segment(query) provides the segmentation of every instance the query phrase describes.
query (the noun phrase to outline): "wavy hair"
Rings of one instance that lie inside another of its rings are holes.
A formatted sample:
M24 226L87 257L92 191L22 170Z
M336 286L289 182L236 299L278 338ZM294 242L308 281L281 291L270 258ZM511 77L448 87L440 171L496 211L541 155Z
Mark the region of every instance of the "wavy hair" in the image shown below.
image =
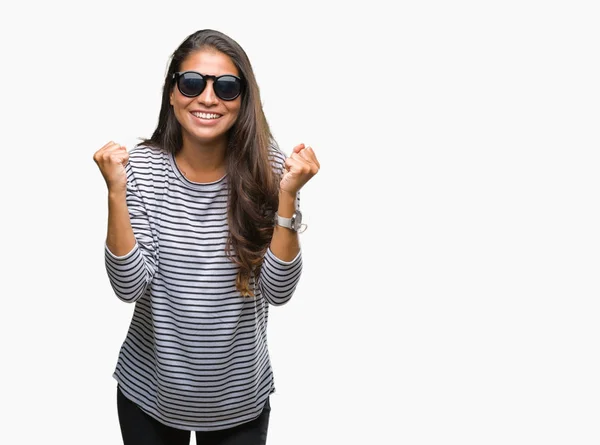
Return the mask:
M238 69L243 85L241 97L241 107L236 121L229 131L226 158L229 187L228 206L228 217L229 233L226 245L226 254L239 268L236 281L236 288L243 296L250 297L256 296L250 285L251 276L257 277L274 230L274 217L278 204L279 180L271 165L269 156L270 146L276 146L262 108L259 90L251 64L246 53L236 41L219 31L204 29L189 35L172 54L164 84L158 124L150 139L143 140L137 145L146 145L176 154L182 149L183 140L181 127L170 104L170 95L174 86L173 73L178 72L184 60L194 52L204 49L211 49L227 55Z

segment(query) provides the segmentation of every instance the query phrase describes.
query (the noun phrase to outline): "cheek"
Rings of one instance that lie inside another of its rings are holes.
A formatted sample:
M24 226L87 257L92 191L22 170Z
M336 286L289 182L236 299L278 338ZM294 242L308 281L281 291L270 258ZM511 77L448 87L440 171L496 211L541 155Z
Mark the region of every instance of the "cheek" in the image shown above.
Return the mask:
M238 118L241 110L241 102L236 104L232 104L228 107L228 111L233 115L235 115L236 119Z
M180 95L176 95L172 94L170 100L171 106L172 106L176 114L177 113L183 113L184 111L193 100L194 99L187 98Z

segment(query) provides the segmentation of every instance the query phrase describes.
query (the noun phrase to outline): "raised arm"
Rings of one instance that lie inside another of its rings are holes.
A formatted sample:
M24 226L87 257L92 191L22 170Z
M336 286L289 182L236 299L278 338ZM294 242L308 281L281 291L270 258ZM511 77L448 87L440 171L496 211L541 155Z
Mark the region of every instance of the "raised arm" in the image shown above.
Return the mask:
M95 153L94 158L104 176L108 189L108 222L105 249L105 264L110 283L117 297L126 302L134 302L142 296L153 278L158 261L156 245L142 197L138 189L131 165L128 162L129 156L124 146L110 142Z
M312 148L306 147L303 143L294 147L292 154L285 160L283 173L280 185L278 215L287 218L291 217L297 207L299 192L302 187L319 171L320 165ZM271 251L282 261L290 261L297 256L300 250L298 235L296 231L276 225L274 231L270 247Z
M276 225L274 231L270 246L265 256L259 279L259 287L267 301L274 305L283 305L292 297L301 275L302 265L301 250L297 231ZM320 165L312 148L299 143L294 149L290 157L285 160L284 169L280 185L278 215L284 217L289 218L299 206L299 192L303 185L318 172Z

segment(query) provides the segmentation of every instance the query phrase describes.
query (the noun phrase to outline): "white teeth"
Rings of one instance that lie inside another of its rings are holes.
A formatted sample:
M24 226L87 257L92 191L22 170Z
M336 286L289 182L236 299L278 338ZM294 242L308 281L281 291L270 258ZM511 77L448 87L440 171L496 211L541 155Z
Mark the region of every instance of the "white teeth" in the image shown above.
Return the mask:
M192 114L196 117L204 119L216 119L220 117L221 116L217 114L209 113L193 112Z

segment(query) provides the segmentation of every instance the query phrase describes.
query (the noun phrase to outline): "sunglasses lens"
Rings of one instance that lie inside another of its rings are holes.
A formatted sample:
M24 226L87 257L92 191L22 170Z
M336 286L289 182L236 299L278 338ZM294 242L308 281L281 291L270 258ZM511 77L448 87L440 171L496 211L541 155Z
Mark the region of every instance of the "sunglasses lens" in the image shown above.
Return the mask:
M206 85L205 79L200 75L196 73L191 72L187 72L182 74L179 78L178 83L178 87L181 93L186 96L192 97L197 96L202 93Z
M232 100L236 98L240 95L241 91L241 83L239 79L233 76L228 76L226 75L218 78L214 85L214 89L217 96L224 100Z

